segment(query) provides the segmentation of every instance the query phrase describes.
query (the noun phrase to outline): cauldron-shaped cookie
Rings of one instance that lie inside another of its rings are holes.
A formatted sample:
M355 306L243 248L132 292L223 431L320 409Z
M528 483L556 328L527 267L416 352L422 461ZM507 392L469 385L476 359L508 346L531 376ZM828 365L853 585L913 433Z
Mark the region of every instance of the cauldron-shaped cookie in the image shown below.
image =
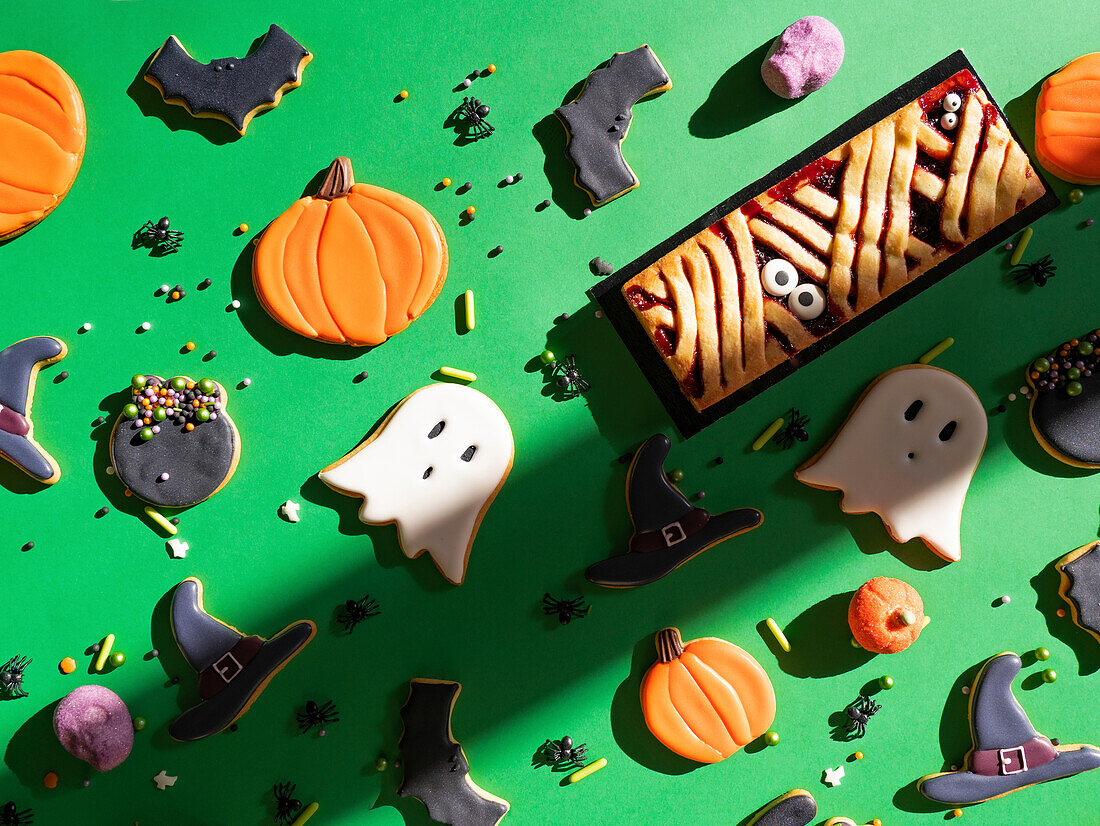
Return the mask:
M225 393L221 385L210 379L195 380L181 376L166 380L154 375L138 375L133 378L131 402L125 407L112 432L110 449L112 462L118 479L138 497L154 505L172 508L184 508L201 502L221 489L235 471L240 451L239 433L225 410Z
M1100 468L1100 330L1095 330L1077 339L1071 339L1050 353L1035 359L1028 367L1027 381L1034 390L1030 407L1031 428L1039 444L1055 458L1067 464L1085 468Z

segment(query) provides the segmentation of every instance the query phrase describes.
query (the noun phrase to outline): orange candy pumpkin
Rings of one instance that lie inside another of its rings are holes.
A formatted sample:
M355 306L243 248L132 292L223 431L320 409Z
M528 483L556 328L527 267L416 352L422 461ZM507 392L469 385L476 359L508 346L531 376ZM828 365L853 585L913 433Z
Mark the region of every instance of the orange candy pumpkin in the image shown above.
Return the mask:
M75 84L57 64L42 55L28 51L0 52L0 241L17 236L41 220L59 204L71 187L82 161L86 140L85 115L81 97Z
M916 590L903 581L886 577L877 577L867 582L858 589L850 602L848 614L849 625L854 638L861 647L871 652L884 654L899 653L909 647L919 636L923 628L930 620L924 613L922 600Z
M659 741L677 754L702 763L714 763L726 758L767 731L775 717L775 696L769 678L757 661L741 648L721 639L703 637L683 644L678 629L669 627L659 632L655 639L659 659L646 673L641 685L641 703L646 724Z
M260 238L253 260L253 284L264 307L275 320L294 332L321 341L359 346L379 344L402 330L425 311L441 290L447 273L447 246L441 229L430 213L417 203L392 191L353 181L351 162L346 158L336 158L316 196L301 198L271 223Z
M1078 57L1044 82L1036 104L1035 146L1038 157L1043 166L1056 176L1068 182L1084 184L1100 184L1100 52Z

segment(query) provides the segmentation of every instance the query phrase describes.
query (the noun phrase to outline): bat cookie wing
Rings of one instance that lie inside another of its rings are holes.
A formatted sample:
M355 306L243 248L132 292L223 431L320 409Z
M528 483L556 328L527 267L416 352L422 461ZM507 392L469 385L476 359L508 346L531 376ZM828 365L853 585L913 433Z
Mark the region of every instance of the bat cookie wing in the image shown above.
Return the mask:
M194 117L218 118L227 122L243 135L252 117L278 105L284 92L300 85L303 67L312 59L312 54L277 25L272 24L262 43L253 53L243 58L220 58L204 64L194 59L175 36L170 36L151 59L145 74L145 80L157 88L166 102L183 106Z
M1060 559L1054 566L1061 578L1059 593L1066 602L1070 605L1074 622L1100 642L1100 543L1093 542L1074 551Z

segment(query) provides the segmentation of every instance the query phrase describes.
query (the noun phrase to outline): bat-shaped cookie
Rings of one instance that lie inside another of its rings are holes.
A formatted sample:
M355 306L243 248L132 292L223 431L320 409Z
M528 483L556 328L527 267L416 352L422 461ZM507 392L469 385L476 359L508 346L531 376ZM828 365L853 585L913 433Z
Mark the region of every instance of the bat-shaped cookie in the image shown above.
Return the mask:
M58 339L48 336L37 336L16 342L0 352L0 457L8 459L21 470L44 484L52 484L60 478L61 471L55 460L34 441L30 412L36 378L40 367L60 361L67 354L66 346Z
M404 779L398 791L399 796L420 798L434 821L452 826L495 826L509 810L510 804L478 787L469 777L469 766L460 744L452 736L450 725L451 712L462 685L456 682L417 678L410 681L409 697L400 712L405 727L399 742L404 769Z
M1054 566L1061 576L1059 593L1071 606L1074 622L1100 641L1100 543L1093 542L1074 551L1059 560Z
M312 58L312 54L277 25L272 24L262 43L253 53L243 58L220 58L204 64L193 59L175 36L170 36L152 58L146 71L145 79L159 90L166 102L183 106L192 116L223 119L243 135L252 116L278 105L284 91L300 86L302 69Z
M594 205L599 206L624 194L640 182L622 156L620 143L625 139L632 117L632 106L640 100L671 88L671 80L662 65L647 44L637 49L613 55L608 65L591 72L581 92L575 100L556 109L555 113L567 131L567 154L576 167L575 180L577 185L588 192Z

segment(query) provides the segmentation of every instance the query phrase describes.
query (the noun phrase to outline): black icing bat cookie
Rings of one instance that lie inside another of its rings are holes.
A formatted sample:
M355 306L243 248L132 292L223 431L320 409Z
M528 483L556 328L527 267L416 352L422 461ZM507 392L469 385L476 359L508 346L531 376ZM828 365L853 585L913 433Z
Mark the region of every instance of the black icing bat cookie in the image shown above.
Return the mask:
M272 24L260 47L244 58L228 57L203 64L193 59L175 36L170 36L152 58L145 73L145 79L159 90L166 102L183 106L192 116L222 119L231 124L242 136L253 116L278 105L284 91L301 85L301 74L304 67L312 58L312 54L277 25Z
M404 729L399 742L404 769L404 778L397 794L406 797L414 797L423 801L433 821L452 826L495 826L509 810L510 804L478 787L469 777L469 766L460 744L453 738L450 725L451 714L462 685L456 682L417 678L410 681L409 697L401 710Z
M592 72L575 100L556 109L555 113L567 131L567 154L576 167L575 183L588 192L594 205L600 206L622 195L639 185L638 179L622 156L620 143L625 139L632 117L632 106L638 101L667 90L672 86L669 75L648 45L644 45L632 51L614 54L607 65Z
M1074 551L1060 559L1055 565L1055 569L1059 572L1061 579L1059 594L1070 605L1074 622L1100 641L1100 543L1093 542Z

